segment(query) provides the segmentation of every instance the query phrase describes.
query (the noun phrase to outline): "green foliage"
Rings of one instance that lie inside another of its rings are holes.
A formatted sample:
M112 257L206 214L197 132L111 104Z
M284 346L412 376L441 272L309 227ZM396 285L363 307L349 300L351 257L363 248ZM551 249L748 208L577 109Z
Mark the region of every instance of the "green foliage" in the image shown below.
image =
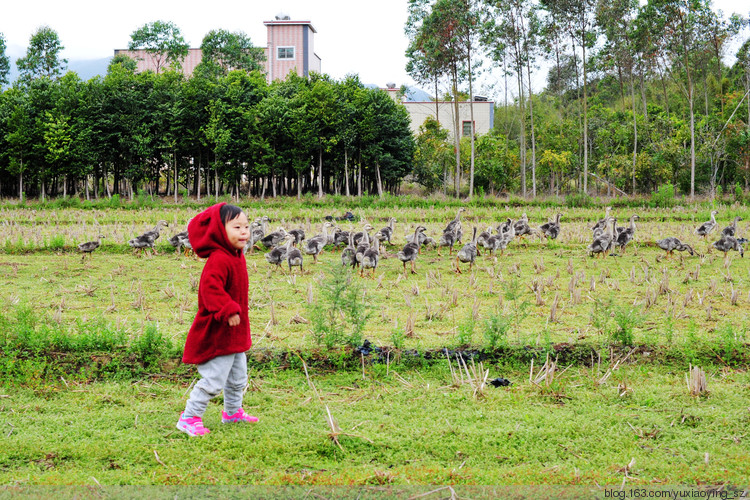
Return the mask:
M330 349L338 346L347 345L355 346L361 344L363 329L371 314L371 310L365 301L364 290L360 281L356 280L349 268L335 262L330 265L325 279L320 282L318 299L307 306L310 315L312 332L317 344Z
M137 356L139 361L142 362L145 368L149 368L156 365L159 360L166 356L164 354L172 354L170 351L172 346L171 341L162 334L158 329L156 323L148 323L143 329L142 333L131 342L128 351Z
M594 204L592 197L582 192L570 194L565 197L565 206L571 208L591 208Z
M668 183L659 186L658 190L652 194L652 198L651 203L653 207L662 208L668 208L673 207L676 203L674 186L670 183Z
M734 197L736 202L740 204L744 202L744 193L741 184L737 182L734 187Z
M632 307L626 305L614 308L614 320L615 326L610 333L612 340L625 346L632 346L635 340L634 329L641 324L641 313Z
M476 321L472 313L469 313L465 319L457 325L456 343L458 347L467 347L472 344Z
M505 347L508 343L508 335L511 325L511 319L500 312L490 315L485 321L484 338L490 350L493 350L498 347Z

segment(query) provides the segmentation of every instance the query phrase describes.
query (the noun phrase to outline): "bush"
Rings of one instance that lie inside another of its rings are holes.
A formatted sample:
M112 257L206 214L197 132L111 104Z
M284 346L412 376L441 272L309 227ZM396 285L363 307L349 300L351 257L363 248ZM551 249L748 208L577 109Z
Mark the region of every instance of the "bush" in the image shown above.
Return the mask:
M317 343L329 349L342 345L360 346L362 340L362 332L370 314L370 307L366 304L363 294L363 288L359 281L355 281L349 268L334 262L330 265L327 278L320 283L320 296L318 300L308 305L313 335Z
M484 337L488 344L489 349L492 350L499 346L505 346L508 342L507 335L511 325L511 320L504 315L500 313L489 316L485 322L485 326Z
M581 192L573 194L567 195L565 198L565 206L572 208L580 207L583 208L589 208L594 205L594 201L590 196L585 193Z
M735 201L738 203L742 204L744 201L744 195L743 190L739 182L737 182L734 187L734 193Z
M673 207L676 203L674 186L670 183L668 183L663 185L659 186L658 190L652 194L652 206L656 208L668 208Z

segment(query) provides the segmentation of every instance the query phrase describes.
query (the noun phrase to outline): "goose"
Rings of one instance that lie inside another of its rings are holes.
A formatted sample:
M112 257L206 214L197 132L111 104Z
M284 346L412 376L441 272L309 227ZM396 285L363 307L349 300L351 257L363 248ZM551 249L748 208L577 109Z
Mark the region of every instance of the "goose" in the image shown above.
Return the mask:
M419 239L418 235L426 229L424 226L418 225L415 229L414 234L411 239L396 256L403 262L404 274L406 274L406 263L411 262L411 273L416 275L415 262L419 252Z
M501 255L503 255L505 250L509 244L515 237L515 224L510 223L508 226L507 230L503 232L499 231L497 235L493 236L488 242L489 246L489 250L491 254L495 255L498 249L501 251Z
M440 257L440 248L445 247L449 247L449 254L452 255L452 251L457 239L456 235L455 228L448 230L444 231L438 242L438 254Z
M671 257L674 251L688 251L691 256L695 254L693 248L689 245L681 242L678 238L674 237L666 237L668 238L661 239L656 242L657 246L661 248L666 251L666 256Z
M187 231L183 231L176 234L169 239L169 243L176 249L176 253L178 253L182 250L184 250L186 257L188 252L192 250L192 246L190 243Z
M590 255L598 257L600 254L607 255L612 248L614 236L613 235L613 229L616 222L616 218L610 217L604 233L594 239L587 249Z
M356 249L353 243L353 233L348 233L348 246L344 248L341 257L342 265L349 265L353 267L356 265Z
M611 207L607 206L605 209L605 218L601 219L591 228L592 232L600 231L594 237L601 235L605 230L607 225L607 221L610 217Z
M356 247L355 254L355 262L354 266L360 266L362 262L364 254L371 246L369 235L367 232L364 232L363 236L359 243Z
M263 224L257 220L250 223L250 236L246 244L243 252L247 254L248 252L253 253L256 246L264 236L264 231Z
M128 241L129 246L133 248L135 254L140 248L142 256L144 253L146 248L150 248L154 254L156 253L154 247L155 239L153 234L144 234Z
M528 218L526 213L523 213L520 219L514 223L514 231L516 236L519 237L525 238L526 235L532 235L532 230L528 222Z
M721 233L722 237L726 236L730 236L735 237L736 235L737 222L743 220L743 218L739 216L736 216L731 224L726 227L722 229Z
M91 241L82 243L77 246L78 251L82 254L82 263L85 258L86 254L92 255L92 252L98 248L101 243L101 239L105 237L99 234L96 240Z
M300 267L300 273L304 275L303 262L303 256L301 251L295 246L297 242L294 237L290 237L287 243L286 248L286 258L289 268L290 275L293 267Z
M479 252L479 247L486 248L487 242L490 237L492 237L492 228L488 227L486 230L481 232L477 237L477 249ZM500 229L497 230L500 232Z
M286 257L287 251L287 246L277 245L264 255L266 259L270 264L275 264L279 268ZM293 238L287 238L291 241L293 241Z
M640 217L634 214L630 219L630 223L628 227L617 227L616 229L615 244L620 248L620 253L624 253L625 247L633 240L636 227L634 221Z
M141 251L141 255L144 253L146 248L150 248L153 254L157 254L157 253L154 247L155 242L159 237L162 226L167 227L168 223L161 219L152 230L146 232L139 236L128 241L128 243L136 252L139 248Z
M347 245L349 242L350 231L345 231L338 227L335 227L333 234L333 244L338 247L341 244Z
M272 249L279 245L287 236L287 233L283 227L279 227L276 231L266 235L260 240L261 245L262 245L267 249Z
M294 237L295 241L295 245L299 245L301 241L305 240L306 236L304 230L305 229L299 228L295 229L288 230L288 234L292 235Z
M728 256L728 252L732 250L738 251L741 257L744 257L744 252L742 244L740 240L745 240L742 242L748 241L743 238L739 239L739 240L731 236L723 236L721 239L713 243L713 247L720 251L724 252L725 260Z
M557 212L555 219L544 224L539 227L539 231L546 237L553 240L557 238L560 232L561 228L560 223L560 219L563 214Z
M331 224L328 222L324 222L322 226L322 232L306 241L304 248L304 254L313 255L315 264L317 264L317 257L323 250L328 241L327 229Z
M716 228L717 224L715 217L718 213L718 211L714 210L710 212L710 220L700 225L695 231L695 233L705 239L712 231Z
M160 232L162 227L168 227L168 223L164 220L160 220L152 230L144 232L142 236L147 236L153 238L154 241L160 237Z
M390 216L387 227L381 228L376 236L378 240L382 243L387 242L389 245L392 244L391 239L394 233L395 229L395 223L397 222L397 218L391 217Z
M363 255L360 270L360 276L363 277L364 269L372 269L371 277L374 278L374 274L379 262L380 255L379 254L379 247L380 241L377 238L373 240L372 246L365 251Z
M455 229L457 239L456 241L460 242L463 234L461 222L461 213L467 209L464 207L460 207L457 211L456 217L448 223L444 231L448 230Z
M368 241L369 239L369 232L374 228L368 223L366 223L363 227L363 231L358 232L354 233L353 242L355 245L359 245L359 244L366 233L368 236Z
M464 245L457 254L455 272L462 274L459 265L459 261L470 264L469 270L470 272L478 253L476 244L477 238L477 227L474 225L472 240Z
M427 229L423 227L423 229L416 233L412 235L406 235L405 240L409 243L413 243L414 238L416 238L418 253L421 253L421 249L423 246L436 244L434 240L423 232ZM456 231L456 234L458 238L458 228L454 226L453 230Z

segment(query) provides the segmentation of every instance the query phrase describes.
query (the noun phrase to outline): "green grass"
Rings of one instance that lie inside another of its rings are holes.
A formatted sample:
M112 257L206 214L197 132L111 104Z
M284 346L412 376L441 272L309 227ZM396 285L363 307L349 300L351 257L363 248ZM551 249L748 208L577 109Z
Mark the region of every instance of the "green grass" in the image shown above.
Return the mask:
M353 485L370 484L502 484L621 485L629 463L627 485L744 484L749 455L745 437L750 418L747 408L749 380L747 372L719 370L708 373L709 397L695 398L687 394L683 370L650 364L625 364L600 386L595 383L603 374L595 368L571 367L547 389L529 383L527 370L488 364L490 377L505 376L514 382L509 388L488 388L477 398L469 385L454 386L446 362L430 369L395 371L395 366L368 365L363 372L329 373L310 370L310 380L320 395L320 401L301 370L251 370L251 385L245 397L245 408L262 419L256 426L224 426L220 424L221 398L210 405L204 420L213 433L201 439L190 439L173 428L184 403L189 381L177 383L156 377L131 383L55 384L30 388L16 387L2 395L4 445L0 451L0 484L11 485L99 484L106 485L231 484ZM332 440L325 406L341 428L340 449ZM627 393L620 395L622 384L628 385Z
M270 267L261 253L247 254L253 348L249 351L252 380L245 407L263 418L257 427L222 427L218 422L220 400L211 405L205 421L213 431L208 439L190 440L173 429L195 369L177 362L197 305L197 287L204 262L175 255L165 239L181 230L200 207L170 205L124 210L100 208L2 208L7 226L0 237L0 413L5 445L0 451L0 485L138 485L203 484L382 485L479 484L620 485L741 484L746 481L748 407L750 260L731 255L728 262L693 235L693 228L708 218L709 205L641 210L635 245L622 256L596 260L585 254L592 222L602 216L601 207L564 209L563 232L556 242L514 242L502 257L479 257L471 273L454 274L452 258L427 248L417 259L418 274L405 276L395 254L416 222L424 223L434 238L458 206L429 200L431 204L373 205L357 207L358 227L367 220L377 228L396 216L396 246L388 248L374 279L334 277L340 251L328 251L303 275L288 275ZM470 387L454 385L445 359L422 360L421 356L444 348L488 351L489 379L502 375L515 383L509 388L486 388L484 397L475 398ZM300 202L253 204L249 216L270 215L273 226L300 227L316 234L324 217L350 208L306 198ZM322 290L338 290L351 278L355 305L328 338L314 328L336 302ZM133 256L125 242L162 219L169 221L156 257ZM477 204L464 213L464 227L495 225L506 217L518 217L519 209ZM343 346L364 340L396 348L389 367L365 359L364 378L359 357ZM653 242L670 234L693 244L702 255L667 260ZM560 354L558 376L550 386L528 382L531 358L538 371L546 353ZM690 362L708 370L709 396L689 396L685 378ZM83 262L74 246L99 234L105 236L101 248ZM629 352L636 347L630 358L603 383L597 384L610 366L606 359ZM535 224L545 222L555 208L529 205L523 208ZM325 404L341 427L341 450L330 439ZM721 206L720 222L748 213L745 206ZM322 403L308 384L298 354L306 360ZM636 210L614 209L621 221Z

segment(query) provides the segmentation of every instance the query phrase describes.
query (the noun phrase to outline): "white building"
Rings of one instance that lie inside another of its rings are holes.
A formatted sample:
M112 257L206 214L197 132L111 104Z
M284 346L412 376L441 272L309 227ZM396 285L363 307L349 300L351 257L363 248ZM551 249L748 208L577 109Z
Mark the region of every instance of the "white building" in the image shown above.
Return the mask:
M452 138L455 120L455 107L453 101L412 101L404 99L394 84L388 84L385 89L393 99L405 106L411 118L411 129L414 134L418 134L420 127L428 116L438 120L443 128L447 129ZM475 134L480 135L488 133L494 127L494 102L480 96L474 96L473 102L465 101L458 102L461 136L469 136L471 132L471 104L473 104L474 126Z

